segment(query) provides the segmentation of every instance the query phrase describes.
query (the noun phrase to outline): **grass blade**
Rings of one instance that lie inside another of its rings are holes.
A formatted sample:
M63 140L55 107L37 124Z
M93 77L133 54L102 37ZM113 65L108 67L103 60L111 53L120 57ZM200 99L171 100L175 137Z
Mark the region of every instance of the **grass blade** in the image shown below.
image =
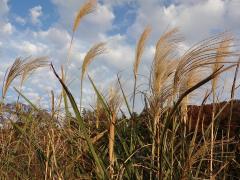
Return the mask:
M76 103L74 99L74 98L71 93L67 87L58 75L54 68L52 64L51 65L51 66L55 75L58 79L63 87L68 97L74 111L77 121L86 140L91 153L92 153L93 157L100 172L97 176L102 179L105 179L107 174L102 161L98 155L97 154L89 136L88 135L87 128L86 128L83 120L81 116Z
M24 95L18 90L14 87L14 89L26 102L27 100L27 102L34 110L38 110L37 106L35 105L33 104L35 103L33 103Z

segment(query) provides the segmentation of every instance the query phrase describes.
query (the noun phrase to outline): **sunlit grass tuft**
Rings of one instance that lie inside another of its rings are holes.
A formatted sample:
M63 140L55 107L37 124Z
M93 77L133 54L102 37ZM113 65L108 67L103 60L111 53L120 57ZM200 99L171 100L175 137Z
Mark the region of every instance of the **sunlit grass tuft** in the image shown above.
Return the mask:
M162 34L156 43L155 55L152 61L151 71L145 83L149 83L149 89L137 88L137 76L141 73L139 68L147 40L150 34L150 28L146 26L137 43L133 69L134 88L127 91L119 76L117 76L117 85L104 88L110 91L100 91L96 84L93 77L87 76L96 97L96 103L93 109L82 108L83 90L83 81L90 65L96 57L106 51L106 43L97 43L87 52L82 64L79 80L80 109L67 82L67 69L57 69L51 64L52 71L62 88L62 92L59 94L52 90L49 100L51 111L42 109L24 94L23 84L28 77L33 75L33 72L39 68L48 67L47 58L43 57L22 59L18 57L6 71L2 87L2 97L0 113L0 179L156 179L221 179L240 178L239 122L240 116L240 100L233 100L238 90L236 83L238 73L240 52L232 36L227 33L223 33L213 36L195 44L183 54L179 54L179 45L184 39L177 28L170 29ZM229 101L218 103L217 93L222 84L217 84L218 79L225 72L235 68L235 72ZM88 0L80 9L74 22L67 62L68 63L74 34L84 16L94 11L96 7L96 1ZM20 76L20 88L13 87L19 96L27 105L21 103L17 99L17 103L7 104L7 92L13 81ZM143 112L134 112L136 93L136 89L144 95L144 103L137 105L143 107ZM199 94L198 100L202 105L190 105L194 92L205 86L206 91ZM133 99L126 95L130 93ZM61 71L61 77L57 74ZM210 89L207 85L213 85ZM214 99L209 98L212 94ZM129 107L132 102L132 109Z

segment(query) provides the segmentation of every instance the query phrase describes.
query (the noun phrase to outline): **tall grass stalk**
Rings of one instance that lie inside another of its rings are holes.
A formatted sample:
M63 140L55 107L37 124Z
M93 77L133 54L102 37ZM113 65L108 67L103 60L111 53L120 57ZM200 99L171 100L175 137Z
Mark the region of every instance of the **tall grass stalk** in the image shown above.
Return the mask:
M138 70L141 60L146 44L146 42L150 34L151 30L151 28L147 26L141 35L138 41L136 49L135 59L133 67L134 79L133 96L132 112L134 113L135 103L136 92L137 84L137 78ZM132 117L131 122L131 138L130 136L131 142L130 141L131 146L131 150L132 152L133 136L133 132L135 117Z
M215 62L213 65L212 69L213 72L220 67L222 61L223 62L224 60L224 54L228 54L230 52L229 49L230 45L232 42L232 37L230 36L225 36L222 41L219 45L219 48L217 49ZM215 105L216 101L216 93L217 83L218 77L216 77L212 80L212 84L213 102L213 110L212 115L211 132L211 149L210 166L210 171L211 175L210 179L213 179L212 174L213 176L213 165L214 143L214 125L215 113L216 109Z
M96 9L97 1L95 0L86 0L86 1L80 8L76 15L73 25L72 30L72 34L70 44L67 55L67 64L66 62L67 68L68 66L70 61L71 52L74 38L74 36L80 24L80 23L85 16L91 13ZM66 75L68 71L67 69L69 68L66 69Z
M138 41L136 49L135 59L133 68L134 76L134 82L133 95L133 99L132 112L134 112L135 99L136 93L137 77L139 65L141 61L142 56L144 51L146 42L150 34L151 30L151 28L150 27L146 27L142 34L141 35L139 40Z
M168 83L172 76L171 76L174 71L174 64L177 64L174 58L174 50L176 47L178 42L180 42L180 38L177 34L178 30L176 28L169 31L162 35L158 41L156 46L155 55L152 66L152 76L151 89L152 93L149 99L150 108L152 112L153 119L152 130L153 135L152 140L152 148L151 161L151 165L154 166L155 158L155 149L157 145L157 164L159 164L159 141L161 124L159 120L164 110L163 105L168 99L172 97L172 90ZM152 179L152 172L149 178Z
M115 135L115 130L117 114L120 106L121 102L120 98L119 93L116 89L115 87L111 87L108 100L108 105L110 109L111 113L111 115L109 125L109 159L110 167L109 172L111 179L113 179L114 171L113 167L114 165L114 153Z
M99 55L104 53L106 50L106 46L105 48L106 43L100 42L102 43L99 43L93 46L87 53L84 58L82 66L81 76L81 80L80 95L80 110L81 112L82 104L83 86L83 82L84 76L90 63L94 60L95 57Z

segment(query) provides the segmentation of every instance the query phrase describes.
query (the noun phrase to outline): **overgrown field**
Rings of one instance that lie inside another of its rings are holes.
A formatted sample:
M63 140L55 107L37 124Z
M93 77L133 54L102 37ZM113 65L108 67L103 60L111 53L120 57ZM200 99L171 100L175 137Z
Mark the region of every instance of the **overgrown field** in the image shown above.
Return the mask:
M30 57L25 59L17 58L13 64L7 69L3 82L0 109L1 126L0 131L0 179L140 179L240 179L240 146L239 141L240 109L240 101L234 99L238 90L237 80L238 76L240 51L237 43L230 31L215 35L195 44L181 56L178 50L179 44L184 40L177 28L171 29L162 34L156 42L156 49L149 76L146 81L149 85L148 91L143 91L139 85L139 68L146 43L151 33L151 28L146 26L137 43L132 77L134 81L130 97L125 89L122 79L117 75L116 85L110 88L109 92L102 92L95 84L94 79L86 75L89 64L93 62L94 58L106 52L106 42L101 42L93 46L87 53L83 61L79 80L81 85L79 91L81 101L77 103L67 84L70 79L67 66L71 60L71 50L74 43L74 35L85 16L97 9L95 0L88 0L80 9L75 19L72 31L72 38L66 60L67 65L58 70L46 57ZM62 92L58 99L54 91L51 92L51 111L44 110L25 96L22 88L25 81L37 68L51 68L62 88ZM227 71L233 72L231 89L229 93L229 100L221 103L218 91L221 86L218 78ZM88 79L96 95L95 106L89 110L82 106L84 79ZM16 78L20 79L20 86L14 88L18 95L14 104L7 104L6 95L10 86ZM201 93L198 99L200 106L189 105L191 101L192 93L206 85L208 90ZM142 98L143 111L136 113L136 103L136 98ZM25 102L20 104L20 99Z

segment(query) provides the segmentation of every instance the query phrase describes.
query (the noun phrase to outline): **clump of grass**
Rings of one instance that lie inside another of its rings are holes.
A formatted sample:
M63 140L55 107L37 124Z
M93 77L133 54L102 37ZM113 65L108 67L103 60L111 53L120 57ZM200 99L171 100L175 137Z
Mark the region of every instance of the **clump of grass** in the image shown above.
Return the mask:
M182 55L177 52L179 43L184 41L177 28L171 29L163 34L156 43L156 49L149 77L150 86L145 95L146 101L143 113L133 115L135 99L137 76L141 59L150 31L148 26L143 32L138 42L134 66L134 96L132 113L129 107L129 102L119 76L118 81L119 87L113 86L106 97L102 95L96 86L93 79L88 77L97 97L97 102L95 111L86 110L81 113L73 96L67 86L66 79L66 70L61 68L62 73L60 78L52 64L53 71L63 88L63 93L56 102L56 93L51 90L51 112L42 110L23 94L24 92L14 89L29 105L26 111L23 107L18 109L16 105L11 106L1 103L0 118L5 121L0 129L0 177L7 179L17 178L22 179L34 178L39 179L206 179L213 178L220 179L232 177L240 177L239 154L235 153L232 147L237 144L234 136L230 137L230 127L235 130L238 123L239 116L234 112L240 101L223 103L209 114L210 119L204 110L211 105L204 105L212 93L206 93L200 106L196 106L197 110L192 116L188 111L193 92L207 83L212 83L212 91L217 90L217 78L226 71L236 66L232 89L231 98L233 98L236 90L235 86L239 64L239 60L235 60L240 54L233 43L233 37L226 33L219 34L197 43ZM26 79L37 68L47 66L46 58L29 58L25 59L17 58L11 67L7 70L2 88L2 98L6 99L6 93L14 79L21 76L21 86ZM88 52L84 58L80 77L81 93L80 107L82 107L82 94L83 82L89 65L95 57L105 52L105 43L100 43L93 46ZM82 18L93 11L96 5L96 1L87 1L77 15L73 28L72 40ZM229 113L231 117L228 123L228 131L222 127L221 122L212 124ZM131 117L126 117L122 108L127 108ZM62 97L65 108L61 112ZM193 128L188 126L191 121ZM222 138L218 135L223 131ZM54 105L58 101L58 108ZM122 111L122 118L118 113ZM6 113L13 116L6 117ZM134 117L135 123L131 123Z
M177 46L181 39L177 33L179 29L175 28L163 34L158 41L156 45L155 55L152 66L151 91L151 95L149 99L150 109L151 113L153 117L153 121L152 130L153 134L152 153L152 167L154 164L155 158L156 148L155 146L159 147L159 136L160 132L161 124L160 119L164 110L164 104L168 99L172 97L172 93L171 80L175 65L177 64L175 57L174 50ZM158 165L159 167L159 148L157 149Z

